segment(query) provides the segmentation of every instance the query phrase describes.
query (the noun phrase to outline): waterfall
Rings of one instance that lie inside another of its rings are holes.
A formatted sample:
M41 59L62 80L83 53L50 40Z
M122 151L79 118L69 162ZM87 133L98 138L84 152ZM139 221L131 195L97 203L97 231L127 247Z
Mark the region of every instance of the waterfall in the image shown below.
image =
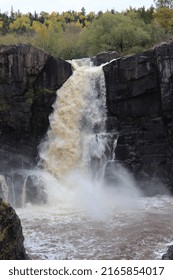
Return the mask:
M54 196L53 201L57 195L57 201L63 201L63 206L67 200L70 206L69 199L72 199L72 207L78 205L84 209L92 215L103 216L112 213L112 209L117 206L122 207L133 204L132 199L138 195L134 181L127 171L118 164L116 173L114 164L117 133L106 133L107 110L106 105L106 95L105 80L102 66L96 67L91 67L88 62L84 61L84 66L81 61L72 61L73 74L57 92L57 99L54 107L54 111L50 118L50 128L48 132L47 137L40 147L40 157L45 171L52 175L57 181L56 187L53 192ZM62 186L63 192L57 193ZM49 185L48 194L50 191L50 183Z
M42 204L47 202L47 195L45 187L45 180L41 171L35 170L13 170L7 175L0 175L0 197L1 197L6 201L10 203L13 207L25 207L27 203L33 202L31 203L35 204Z
M116 196L119 201L118 195L125 196L126 189L128 189L128 198L134 185L133 179L124 170L122 174L122 168L118 167L116 173L114 166L117 133L106 133L106 124L107 116L105 80L102 66L96 67L91 67L90 59L84 60L71 61L73 72L72 76L68 79L58 91L53 113L50 117L50 128L45 139L40 145L39 149L40 153L40 161L37 168L33 170L13 170L8 176L10 179L10 187L7 183L7 178L0 177L1 185L0 190L4 198L9 200L14 207L25 207L28 203L37 204L45 204L50 205L60 203L70 205L69 200L73 201L73 204L77 205L79 201L88 208L88 200L91 208L91 196L92 197L94 210L100 213L102 207L107 208L115 203L113 200ZM120 203L116 201L116 204Z
M104 75L102 67L90 67L88 60L79 60L71 62L74 69L73 75L68 79L61 89L57 91L57 99L54 108L54 112L50 118L50 129L48 133L46 141L41 145L40 156L44 164L44 168L58 178L61 178L73 170L85 170L95 172L103 166L111 153L109 145L111 135L106 133L105 129L106 113L106 94Z
M6 201L8 201L9 193L9 188L5 178L3 175L0 175L0 197L1 197Z
M54 111L50 118L50 128L44 141L40 146L40 160L38 170L14 170L7 176L0 176L0 192L2 197L10 202L15 207L24 207L28 203L38 204L47 202L47 196L50 196L50 182L54 186L59 189L63 186L67 187L72 184L72 190L76 184L72 181L80 181L84 175L86 182L90 177L97 180L103 178L105 166L108 160L112 158L113 153L112 149L113 145L113 136L106 132L106 94L104 74L101 66L97 67L91 67L90 59L71 60L72 67L74 70L72 75L57 92L57 98L54 107ZM78 179L74 179L68 178L72 173L77 175ZM79 185L86 185L82 181ZM40 164L43 168L40 169Z

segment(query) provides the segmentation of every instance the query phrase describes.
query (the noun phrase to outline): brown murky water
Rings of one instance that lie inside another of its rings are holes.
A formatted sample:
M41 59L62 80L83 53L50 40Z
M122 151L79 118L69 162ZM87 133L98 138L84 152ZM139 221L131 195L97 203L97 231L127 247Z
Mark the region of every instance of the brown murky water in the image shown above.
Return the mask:
M167 244L173 240L173 222L172 215L173 199L167 196L157 196L150 198L140 198L136 207L132 209L114 209L110 214L103 217L85 213L80 210L76 210L61 208L47 208L38 207L34 208L29 206L24 209L17 209L22 222L25 238L25 244L28 254L34 259L94 259L92 260L103 259L107 260L114 259L130 259L134 260L151 259L161 259L161 255L167 250Z

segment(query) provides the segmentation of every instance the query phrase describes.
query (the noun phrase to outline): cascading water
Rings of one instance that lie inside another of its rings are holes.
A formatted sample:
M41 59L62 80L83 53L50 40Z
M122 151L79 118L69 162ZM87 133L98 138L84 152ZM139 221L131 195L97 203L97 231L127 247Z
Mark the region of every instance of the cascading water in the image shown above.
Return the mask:
M0 175L0 197L3 197L4 200L8 201L9 191L9 187L4 176L2 175Z
M105 133L106 107L105 89L104 80L104 75L101 67L98 68L85 66L79 66L76 61L71 64L76 68L72 77L68 79L68 80L58 92L57 102L54 107L54 113L50 120L51 128L48 133L48 138L41 148L40 156L44 163L44 167L55 176L59 178L76 169L84 169L88 166L90 168L92 160L101 161L107 160L106 151L111 148L108 145L108 141L109 135Z
M158 196L150 198L143 198L138 190L132 177L125 169L118 165L117 170L108 170L111 175L111 180L105 180L104 173L107 163L114 161L117 135L113 133L107 133L105 128L106 116L106 102L104 78L102 67L90 67L90 60L71 61L74 70L73 74L57 93L57 100L54 106L54 112L50 118L50 128L46 139L40 146L40 166L44 167L29 171L21 170L17 176L13 175L11 180L16 182L18 193L13 194L15 205L21 206L17 210L22 222L25 238L25 245L31 258L40 259L157 259L166 247L166 243L171 242L173 225L171 213L173 202L169 196ZM7 179L0 175L0 190L8 200L9 190Z

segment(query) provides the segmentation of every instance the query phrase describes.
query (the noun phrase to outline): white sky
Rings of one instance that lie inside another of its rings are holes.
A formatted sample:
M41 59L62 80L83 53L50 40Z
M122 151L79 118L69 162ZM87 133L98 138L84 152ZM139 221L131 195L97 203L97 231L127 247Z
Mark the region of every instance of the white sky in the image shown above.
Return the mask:
M49 13L53 11L62 13L60 12L71 10L80 11L82 7L84 7L87 13L91 11L95 11L96 12L101 11L105 12L106 10L110 10L114 8L117 11L122 11L131 6L134 8L139 8L144 6L148 9L152 4L154 7L154 1L152 0L96 0L0 0L0 8L1 12L11 11L10 10L12 5L14 11L20 10L20 12L25 13L29 12L33 13L35 11L39 12L44 11Z

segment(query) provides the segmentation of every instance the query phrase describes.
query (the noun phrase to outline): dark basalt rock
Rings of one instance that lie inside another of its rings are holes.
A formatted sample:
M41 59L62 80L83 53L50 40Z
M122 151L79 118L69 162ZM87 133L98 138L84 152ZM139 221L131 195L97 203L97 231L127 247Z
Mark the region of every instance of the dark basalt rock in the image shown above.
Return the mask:
M0 173L8 172L12 169L17 168L23 168L32 166L36 162L37 154L37 147L47 131L49 126L49 116L53 110L52 105L56 98L56 92L69 77L72 74L71 65L67 62L61 59L57 59L49 55L40 49L35 48L29 45L19 45L17 46L0 46L0 158L1 162L0 167Z
M24 260L29 259L26 253L23 243L24 239L22 231L22 227L19 219L17 215L13 209L10 205L2 201L1 197L0 200L0 260Z
M96 66L100 66L100 65L111 61L112 60L117 58L120 57L120 56L117 51L108 51L106 52L101 52L96 55L96 56L91 59L94 65Z
M135 174L136 178L146 194L152 194L161 193L165 191L164 185L173 192L173 111L173 44L163 44L141 54L137 55L118 58L110 63L103 67L106 81L108 118L107 123L107 128L108 132L118 132L119 136L115 153L115 158L128 168Z
M169 247L166 253L162 256L162 260L173 260L173 245L169 246Z

